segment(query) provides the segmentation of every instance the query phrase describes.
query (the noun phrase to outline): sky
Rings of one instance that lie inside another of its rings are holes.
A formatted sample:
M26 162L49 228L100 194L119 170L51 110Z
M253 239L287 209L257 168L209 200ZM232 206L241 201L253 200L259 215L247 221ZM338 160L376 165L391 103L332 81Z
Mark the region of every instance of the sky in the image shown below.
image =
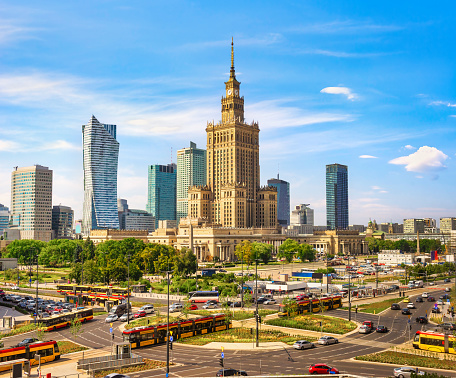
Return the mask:
M409 2L344 0L338 1L240 1L220 2L167 0L149 1L4 1L0 0L0 203L10 206L11 173L14 166L45 165L54 171L53 204L71 206L77 219L83 217L82 127L94 114L101 123L116 124L119 144L118 197L127 199L130 208L145 209L147 193L147 165L176 162L176 151L192 141L204 149L206 121L221 120L220 102L229 73L231 38L234 38L236 74L245 100L245 115L247 123L259 121L261 184L280 173L280 178L290 182L291 207L305 202L315 209L315 225L326 225L325 194L325 165L335 163L348 165L350 224L367 224L370 218L379 222L402 222L403 218L441 217L456 216L455 133L456 117L454 19L456 4L447 0L433 6L424 1Z

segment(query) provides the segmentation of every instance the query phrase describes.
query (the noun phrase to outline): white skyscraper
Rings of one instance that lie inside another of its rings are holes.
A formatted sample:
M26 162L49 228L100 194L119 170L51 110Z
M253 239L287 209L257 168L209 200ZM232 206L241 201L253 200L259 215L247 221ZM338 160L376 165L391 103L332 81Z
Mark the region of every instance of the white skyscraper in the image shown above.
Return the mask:
M117 177L119 144L116 139L116 125L101 124L93 115L88 123L82 126L83 140L84 195L83 216L83 235L89 235L91 230L100 229L119 229L119 222L117 206Z

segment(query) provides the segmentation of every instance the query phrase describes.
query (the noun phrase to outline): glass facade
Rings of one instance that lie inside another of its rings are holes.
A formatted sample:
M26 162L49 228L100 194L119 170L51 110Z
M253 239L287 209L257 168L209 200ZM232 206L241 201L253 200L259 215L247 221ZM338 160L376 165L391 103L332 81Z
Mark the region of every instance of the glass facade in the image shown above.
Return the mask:
M326 166L326 207L327 229L332 230L344 230L348 229L349 225L348 194L348 166L337 164L331 164Z
M280 226L288 226L290 223L290 183L285 181L278 178L276 179L272 179L268 180L268 186L277 187L277 214L278 222Z
M5 205L0 204L0 236L2 236L5 229L7 229L9 226L9 221L10 215L8 207L4 206Z
M155 228L158 228L158 220L176 220L176 200L177 168L176 164L169 164L167 165L150 165L148 169L148 201L146 207L146 211L155 217Z
M89 235L91 230L100 229L119 229L119 221L117 207L117 174L118 164L119 144L116 139L116 125L111 125L101 124L93 115L88 124L82 126L83 142L84 193L83 218L82 230L84 235Z
M53 206L52 213L52 229L54 233L54 238L59 239L72 239L73 233L74 212L70 207L64 206L58 205L60 206Z

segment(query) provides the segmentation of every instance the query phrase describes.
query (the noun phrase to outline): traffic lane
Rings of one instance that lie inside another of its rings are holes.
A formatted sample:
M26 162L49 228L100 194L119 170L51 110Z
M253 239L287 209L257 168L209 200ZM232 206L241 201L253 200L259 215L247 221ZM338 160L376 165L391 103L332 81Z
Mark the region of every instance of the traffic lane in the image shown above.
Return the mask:
M6 316L10 316L14 318L15 317L22 316L25 315L17 311L13 308L11 308L4 306L0 306L0 318L2 318ZM10 302L6 302L4 303L8 303Z

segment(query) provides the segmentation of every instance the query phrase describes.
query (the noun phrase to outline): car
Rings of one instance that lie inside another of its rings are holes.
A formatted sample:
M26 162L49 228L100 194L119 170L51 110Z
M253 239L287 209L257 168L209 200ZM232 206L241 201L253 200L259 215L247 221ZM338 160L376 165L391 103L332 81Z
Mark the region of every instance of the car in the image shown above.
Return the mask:
M359 333L362 334L367 334L371 332L372 330L373 329L367 326L364 325L359 328Z
M334 337L330 336L323 336L318 339L317 343L321 345L337 344L339 340Z
M188 308L188 310L192 311L193 310L198 310L198 306L195 304L190 304Z
M274 299L269 299L265 301L264 304L265 305L270 305L275 304L278 302Z
M316 347L315 344L306 340L298 340L300 341L296 341L293 345L293 348L296 349L300 350L307 349L315 348Z
M374 327L374 325L372 321L364 321L363 324L363 326L365 326L371 329L371 331Z
M146 312L141 310L139 311L138 312L134 314L134 318L138 318L147 316L146 315Z
M116 314L110 314L105 320L106 323L114 322L120 319L118 317Z
M449 322L447 323L438 324L436 327L446 330L450 330L452 331L456 329L456 324L454 323Z
M214 303L207 303L201 307L204 309L214 309L219 307L218 304Z
M259 298L255 300L254 298L254 303L258 302L258 304L263 304L266 300L267 302L267 298L263 297L259 297Z
M379 333L386 333L388 332L388 328L386 326L382 325L378 325L376 328L376 332Z
M451 288L450 287L446 287L448 288L445 288L445 292L451 292Z
M446 283L450 283L451 281L451 279L450 278L446 278L446 280L445 278L443 282Z
M416 300L417 303L423 303L424 301L422 297L417 297Z
M16 347L20 347L29 345L37 341L40 341L36 338L26 338L17 344Z
M439 306L443 306L444 302L443 301L439 299L439 300L436 301L436 304Z
M233 302L230 306L231 307L242 307L242 302L240 301L235 301L237 302Z
M19 287L16 285L14 285L10 288L13 290L19 290Z
M416 308L413 302L409 302L407 305L407 308L411 309L415 309Z
M51 317L53 315L59 315L60 313L60 311L57 311L55 310L50 313Z
M410 309L408 308L404 308L401 310L401 314L404 315L411 315Z
M422 298L427 298L431 295L427 292L423 292L421 295Z
M417 368L409 367L398 367L400 368L395 368L393 372L394 376L394 377L403 378L407 378L411 377L411 374L413 373L417 374L416 373L421 376L425 375L425 373L423 372L418 371L418 369Z
M229 368L223 368L225 369L221 369L216 373L216 377L235 376L248 376L247 372L240 370Z
M394 303L392 304L391 305L391 310L400 310L401 308L399 304L398 303Z
M432 296L429 296L427 299L428 302L434 302L435 300L436 299Z
M314 364L309 366L309 374L339 374L339 373L338 369L332 367L325 364Z
M429 286L434 286L435 284L435 282L433 281L431 281L429 282L428 283Z
M436 307L433 307L431 311L433 313L437 313L437 314L441 313L441 312L440 308Z
M59 312L62 313L69 313L72 311L67 308L64 308Z
M3 300L6 301L11 301L11 296L7 294L7 295L4 296Z
M103 377L104 378L131 378L127 375L116 373L112 373L110 374L109 374Z
M183 309L183 305L179 303L175 303L173 304L169 307L169 311L172 312L177 312L182 310Z
M223 273L227 273L227 270L223 269L219 269L219 272Z
M427 317L424 316L420 316L415 319L417 323L423 324L427 324L428 322L428 321Z
M410 302L409 298L405 298L401 301L404 303L409 303Z
M140 311L145 311L147 315L148 314L151 314L155 312L154 307L155 306L151 304L147 304L143 306L140 309Z
M119 319L120 321L124 322L128 320L129 317L130 320L134 319L134 317L133 313L127 313L127 312L123 314Z
M43 318L48 318L51 316L47 313L45 312L38 315L40 316L38 317Z
M297 301L302 301L300 300L308 299L309 297L309 296L305 294L300 294L302 295L297 295L296 298Z
M439 299L444 300L450 299L450 295L446 294L442 295L439 297Z

